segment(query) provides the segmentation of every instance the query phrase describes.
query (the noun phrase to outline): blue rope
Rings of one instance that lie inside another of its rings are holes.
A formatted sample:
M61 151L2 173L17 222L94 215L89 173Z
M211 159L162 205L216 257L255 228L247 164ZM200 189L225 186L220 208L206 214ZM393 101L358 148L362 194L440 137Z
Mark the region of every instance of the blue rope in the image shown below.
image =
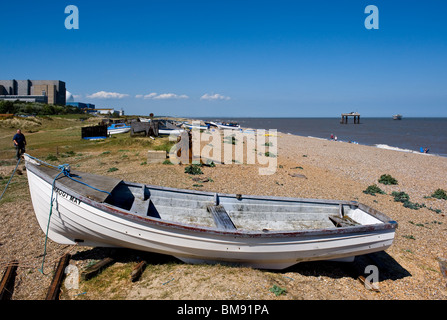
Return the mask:
M0 202L7 189L17 169L20 163L21 159L20 157L15 168L5 188L1 196L0 197Z
M89 185L86 183L73 178L70 173L70 168L69 164L65 164L56 166L39 159L31 156L29 155L27 155L27 156L48 166L53 168L61 170L64 174L67 177L74 181L84 185L90 188L100 192L106 193L110 195L111 195L111 193L107 191L102 190Z
M46 233L44 245L44 250L42 264L41 269L37 269L43 274L44 274L43 271L45 258L46 256L47 246L48 234L51 216L52 214L53 202L53 198L54 188L56 180L64 171L61 171L54 179L52 185L52 189L50 205L49 219L48 220Z
M62 172L66 175L65 176L76 182L77 182L86 186L97 191L109 194L110 196L111 194L111 193L107 191L102 190L89 185L86 183L75 179L71 176L69 170L67 173L66 168L64 168Z

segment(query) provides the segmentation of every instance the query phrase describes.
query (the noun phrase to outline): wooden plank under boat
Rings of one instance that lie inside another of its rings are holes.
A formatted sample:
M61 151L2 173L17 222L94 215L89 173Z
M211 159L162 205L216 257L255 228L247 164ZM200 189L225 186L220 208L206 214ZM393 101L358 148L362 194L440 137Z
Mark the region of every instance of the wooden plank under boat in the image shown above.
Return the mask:
M82 245L94 247L123 247L171 255L187 263L219 262L265 269L283 269L303 261L328 260L352 260L355 256L385 250L392 245L397 223L375 209L353 201L343 201L226 194L152 186L124 181L110 177L72 171L66 176L57 168L44 163L26 154L25 158L30 191L35 214L42 230L46 233L49 217L52 186L54 180L53 208L47 236L57 243Z

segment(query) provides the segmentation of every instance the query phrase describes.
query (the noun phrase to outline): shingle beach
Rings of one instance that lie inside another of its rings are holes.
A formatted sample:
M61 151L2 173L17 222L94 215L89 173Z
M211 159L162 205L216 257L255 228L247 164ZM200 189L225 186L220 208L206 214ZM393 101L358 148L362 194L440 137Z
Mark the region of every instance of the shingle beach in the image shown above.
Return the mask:
M368 205L384 213L399 224L393 244L382 257L379 284L380 292L368 291L341 263L327 262L303 263L276 273L254 269L201 265L193 266L171 261L168 269L160 269L163 264L149 262L140 282L123 281L119 295L110 291L80 293L63 288L63 299L283 299L287 300L304 299L412 299L443 300L447 298L447 280L441 273L438 258L447 258L447 200L432 198L431 194L438 189L447 190L447 158L423 154L402 152L355 144L277 133L276 173L269 175L260 175L257 164L218 164L214 167L202 167L204 182L195 181L185 172L185 165L145 164L146 151L130 146L125 150L104 154L104 149L84 154L79 158L69 158L70 164L78 170L99 174L115 176L121 179L171 187L203 190L224 193L346 200L354 200ZM20 199L0 204L0 264L3 271L10 260L18 260L19 264L13 299L44 299L52 278L52 273L60 257L66 252L78 257L73 263L79 267L85 266L87 259L102 259L94 256L83 259L80 252L96 252L86 248L59 245L49 240L44 275L37 270L41 267L44 239L44 235L36 221L26 182L26 172L21 165L22 175L17 177L26 190L22 190ZM402 203L394 201L392 191L406 192L413 203L424 205L417 210L404 207ZM384 185L377 181L384 174L389 174L398 181L398 185ZM363 192L368 186L376 184L387 194L370 195ZM287 294L276 296L269 289L274 283L287 289ZM12 164L0 167L2 176L9 175L16 166ZM126 262L118 262L112 268L123 266ZM116 171L108 172L110 167L116 167Z

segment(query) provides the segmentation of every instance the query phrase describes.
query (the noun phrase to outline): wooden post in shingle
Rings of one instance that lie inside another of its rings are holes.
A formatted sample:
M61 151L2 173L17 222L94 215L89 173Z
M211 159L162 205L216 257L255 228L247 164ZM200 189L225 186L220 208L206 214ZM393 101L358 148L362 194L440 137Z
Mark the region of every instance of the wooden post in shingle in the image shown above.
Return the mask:
M51 284L48 292L46 298L46 300L58 300L59 298L60 287L65 273L65 269L68 264L71 257L71 255L67 253L60 260Z
M4 274L0 283L0 300L11 300L14 287L15 277L16 277L16 273L18 262L15 260L10 262Z

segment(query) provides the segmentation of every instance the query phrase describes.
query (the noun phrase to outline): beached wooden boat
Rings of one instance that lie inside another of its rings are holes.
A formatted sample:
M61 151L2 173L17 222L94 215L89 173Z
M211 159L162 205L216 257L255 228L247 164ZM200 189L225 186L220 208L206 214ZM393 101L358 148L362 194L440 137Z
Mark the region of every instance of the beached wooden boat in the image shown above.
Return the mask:
M268 269L282 269L303 261L351 259L355 256L385 250L392 244L397 223L378 211L357 202L223 194L190 190L185 190L127 182L114 178L73 171L68 176L56 168L25 154L27 173L32 201L37 219L42 230L46 232L49 220L48 237L57 243L82 245L96 247L123 247L171 255L187 263L217 262ZM52 190L54 199L51 218L49 218Z

